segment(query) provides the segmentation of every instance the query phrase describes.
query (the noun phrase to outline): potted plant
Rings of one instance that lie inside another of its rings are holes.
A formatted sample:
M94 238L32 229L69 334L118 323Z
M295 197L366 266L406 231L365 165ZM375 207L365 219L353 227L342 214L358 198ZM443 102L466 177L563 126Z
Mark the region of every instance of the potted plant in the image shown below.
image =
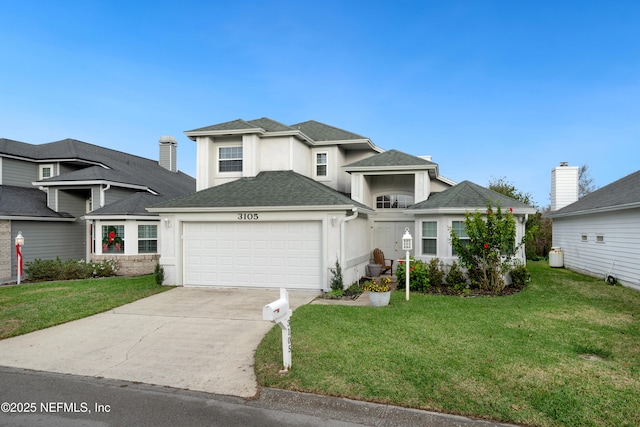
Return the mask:
M383 277L381 278L375 278L368 280L362 285L362 289L368 291L369 298L371 305L375 307L384 306L388 305L390 300L390 296L391 292L389 284L392 280L388 277Z

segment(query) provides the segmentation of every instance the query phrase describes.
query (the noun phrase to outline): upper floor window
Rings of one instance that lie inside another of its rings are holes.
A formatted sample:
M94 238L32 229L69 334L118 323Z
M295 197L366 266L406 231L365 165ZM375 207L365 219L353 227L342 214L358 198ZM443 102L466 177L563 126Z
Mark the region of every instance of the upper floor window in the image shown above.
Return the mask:
M321 153L316 153L316 176L319 177L326 177L328 174L328 168L327 170L328 164L327 154L328 153L325 152Z
M219 172L242 172L243 155L243 151L242 146L235 146L231 147L219 147Z
M42 164L44 165L39 165L39 178L40 180L49 178L53 176L53 165L49 164Z
M378 196L376 199L376 208L383 209L406 208L414 204L413 196L405 195L385 195L383 196Z

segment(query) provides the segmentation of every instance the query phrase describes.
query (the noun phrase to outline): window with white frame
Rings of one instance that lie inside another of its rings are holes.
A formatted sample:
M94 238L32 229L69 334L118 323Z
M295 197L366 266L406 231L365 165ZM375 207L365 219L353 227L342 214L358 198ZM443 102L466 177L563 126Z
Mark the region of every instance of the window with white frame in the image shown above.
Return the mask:
M328 176L328 158L326 152L321 152L316 153L315 157L316 177L324 177Z
M459 238L462 244L466 246L470 243L470 239L467 233L464 221L452 221L452 229ZM452 255L457 256L456 250L452 246Z
M582 234L581 237L581 241L584 242L588 242L588 235L586 234Z
M218 155L219 154L218 160L219 168L219 172L241 172L243 164L243 150L242 146L230 146L228 147L219 147Z
M422 224L422 255L437 255L437 221L423 221Z
M394 208L402 209L406 208L414 204L413 196L407 195L385 195L376 197L376 208L381 209L396 209Z
M41 164L43 165L39 165L39 179L41 180L49 178L53 176L53 165L51 164Z
M605 238L603 234L597 234L596 237L596 243L603 243L605 242Z
M158 248L157 225L145 224L138 224L138 253L158 253Z
M124 253L125 235L125 229L124 225L102 225L102 253L111 253L120 254Z

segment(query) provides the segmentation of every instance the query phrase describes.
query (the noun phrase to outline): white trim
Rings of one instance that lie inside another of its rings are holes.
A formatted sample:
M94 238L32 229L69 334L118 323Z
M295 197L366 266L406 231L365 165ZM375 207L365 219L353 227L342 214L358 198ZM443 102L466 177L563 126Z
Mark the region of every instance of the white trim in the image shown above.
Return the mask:
M137 220L152 221L156 221L160 222L161 220L160 216L146 216L142 215L138 216L134 215L85 215L79 218L81 219L88 220L110 221L117 220Z
M213 213L236 212L240 211L247 212L251 212L302 211L329 211L350 210L354 208L354 205L322 205L320 206L279 206L275 207L271 206L255 206L211 207L186 207L164 208L145 208L150 212L175 213ZM369 214L375 214L375 210L366 209L361 207L357 207L361 212Z
M44 182L38 181L31 182L33 186L45 187L52 186L63 186L67 187L71 186L79 188L83 186L92 185L105 185L110 186L112 185L117 187L128 188L134 189L143 190L155 195L158 195L158 193L147 186L134 184L125 183L107 180L99 180L77 181L48 181Z
M631 203L613 206L609 206L572 212L562 213L553 212L545 215L545 217L550 218L559 218L591 214L611 212L628 209L640 208L640 202L635 202Z
M47 217L25 216L0 216L0 220L23 221L45 221L72 222L76 221L76 217L66 218L57 218Z
M329 152L324 150L316 151L312 150L313 160L313 175L316 180L321 181L328 180L330 179L329 168ZM325 175L317 175L318 166L325 166ZM318 163L318 156L323 154L325 155L325 164Z

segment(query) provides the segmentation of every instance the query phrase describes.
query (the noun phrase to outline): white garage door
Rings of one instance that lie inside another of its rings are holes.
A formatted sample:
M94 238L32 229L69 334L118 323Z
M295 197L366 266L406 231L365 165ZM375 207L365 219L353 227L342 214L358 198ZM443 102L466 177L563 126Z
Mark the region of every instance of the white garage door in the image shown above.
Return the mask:
M277 288L281 287L294 288L321 289L321 222L287 222L185 223L184 230L185 272L185 285L202 286L260 287Z

